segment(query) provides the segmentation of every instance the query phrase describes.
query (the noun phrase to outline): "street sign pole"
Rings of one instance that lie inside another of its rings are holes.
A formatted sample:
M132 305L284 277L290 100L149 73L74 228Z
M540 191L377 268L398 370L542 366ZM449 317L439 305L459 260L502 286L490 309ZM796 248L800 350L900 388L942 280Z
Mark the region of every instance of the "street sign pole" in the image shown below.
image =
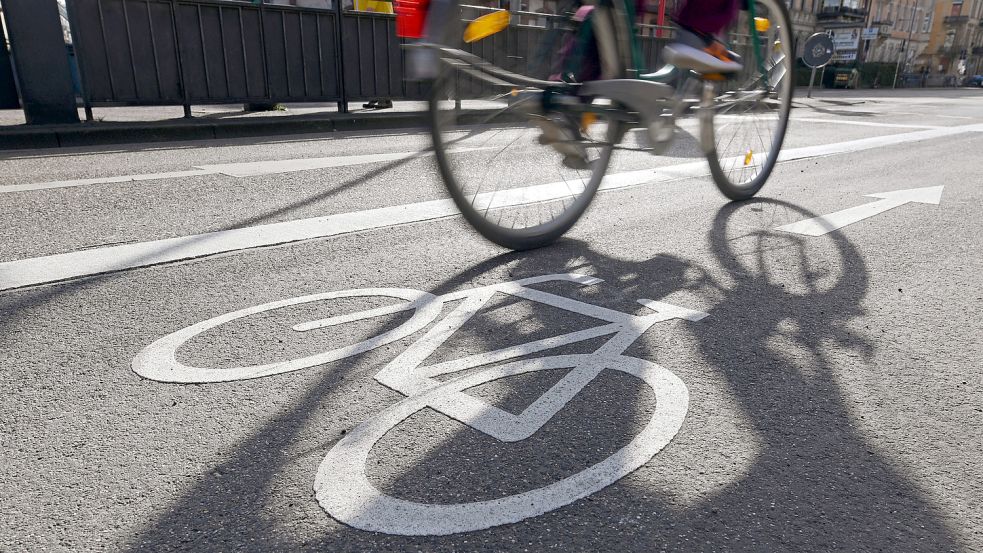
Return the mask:
M834 51L833 43L828 35L821 33L816 33L811 36L805 41L802 59L805 64L811 68L810 81L807 94L807 98L811 98L816 69L822 66L823 70L820 80L822 84L825 71L825 66L831 61Z

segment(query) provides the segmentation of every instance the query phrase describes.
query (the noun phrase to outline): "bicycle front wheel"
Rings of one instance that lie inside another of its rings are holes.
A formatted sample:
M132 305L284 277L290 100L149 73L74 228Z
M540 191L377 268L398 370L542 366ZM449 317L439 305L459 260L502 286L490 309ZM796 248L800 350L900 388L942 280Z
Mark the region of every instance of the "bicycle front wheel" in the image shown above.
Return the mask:
M514 81L501 74L490 80L467 62L444 63L441 75L434 84L430 105L432 137L439 170L448 191L467 221L489 241L511 249L524 250L549 245L574 225L588 207L609 165L618 124L604 116L604 110L582 101L575 95L554 92L548 84L536 88L523 79L556 79L562 71L559 51L571 35L562 29L564 18L552 15L551 29L528 26L508 28L499 41L498 36L470 45L475 54L518 76ZM557 90L565 86L557 81Z
M743 57L744 69L739 74L724 81L705 81L701 112L701 139L715 184L724 195L733 200L745 200L755 195L765 183L775 166L787 130L793 89L793 42L790 18L785 4L778 0L751 0L754 10L742 11L727 34L728 45ZM751 12L758 21L759 29L752 34Z

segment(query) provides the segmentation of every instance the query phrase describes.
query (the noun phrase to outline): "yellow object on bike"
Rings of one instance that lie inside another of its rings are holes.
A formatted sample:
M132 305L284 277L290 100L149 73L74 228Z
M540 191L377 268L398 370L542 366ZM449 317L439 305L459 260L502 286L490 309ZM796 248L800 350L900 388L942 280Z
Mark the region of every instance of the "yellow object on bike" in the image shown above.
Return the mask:
M587 112L582 114L580 123L581 131L586 132L589 128L592 125L598 120L598 116L593 113Z
M755 22L755 29L759 32L767 32L770 28L770 22L768 18L755 17L754 24Z
M746 166L750 165L753 159L753 151L750 149L748 149L745 155L744 162L744 166Z
M480 17L471 22L464 31L463 40L467 43L471 43L482 39L504 30L508 25L510 21L510 14L506 11L496 11Z
M383 0L354 0L354 9L357 11L392 14L394 13L393 4L391 1Z

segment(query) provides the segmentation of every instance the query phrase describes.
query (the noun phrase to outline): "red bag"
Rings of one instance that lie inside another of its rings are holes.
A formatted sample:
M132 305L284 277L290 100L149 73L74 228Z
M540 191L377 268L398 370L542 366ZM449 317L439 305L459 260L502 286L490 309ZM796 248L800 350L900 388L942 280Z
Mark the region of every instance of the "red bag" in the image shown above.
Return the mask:
M396 36L403 38L422 38L424 34L425 22L430 0L394 0L394 10L396 14Z

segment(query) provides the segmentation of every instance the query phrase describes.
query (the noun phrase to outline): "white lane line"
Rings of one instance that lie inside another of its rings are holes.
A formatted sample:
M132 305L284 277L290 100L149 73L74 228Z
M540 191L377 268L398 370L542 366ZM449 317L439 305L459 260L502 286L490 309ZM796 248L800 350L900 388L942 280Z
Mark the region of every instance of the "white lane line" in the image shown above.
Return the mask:
M189 259L227 252L330 236L452 216L459 213L451 199L443 199L404 205L230 230L59 254L4 263L0 263L0 290L4 290L145 266Z
M943 128L939 125L900 124L894 123L883 123L868 121L861 121L837 119L833 119L806 117L797 117L793 116L791 120L795 122L824 123L870 127L893 128L922 129L930 129Z
M0 185L0 193L8 193L72 187L100 184L129 182L197 176L212 174L209 170L195 169L194 170L160 173L138 174L108 177L47 182L15 185Z
M337 156L314 158L235 163L199 166L198 168L218 174L241 178L245 177L285 173L327 168L359 165L383 162L398 161L416 157L423 157L433 155L433 151L415 151L379 154L370 154L350 156ZM473 150L461 148L454 151L468 151Z
M787 161L806 158L849 153L876 148L945 137L974 132L983 132L983 124L935 128L906 133L865 138L837 143L798 148L782 151L779 156L779 161Z
M219 174L240 178L254 176L294 172L317 169L406 160L415 157L433 156L433 151L412 151L380 154L369 154L350 156L337 156L267 161L203 165L195 167L191 170L185 171L139 174L83 179L46 182L17 185L0 185L0 193L7 193L114 183L141 181ZM465 152L477 150L474 148L458 148L452 152Z
M460 214L450 199L442 199L354 212L167 239L93 249L0 263L0 291L200 257L246 249L270 246L456 216ZM974 132L983 132L983 124L925 130L895 135L860 139L839 143L783 150L778 159L786 161L847 153ZM601 188L609 190L684 178L698 177L709 173L705 161L697 161L662 168L618 173L607 176ZM493 205L499 206L524 201L537 202L570 194L566 184L550 183L515 190Z

